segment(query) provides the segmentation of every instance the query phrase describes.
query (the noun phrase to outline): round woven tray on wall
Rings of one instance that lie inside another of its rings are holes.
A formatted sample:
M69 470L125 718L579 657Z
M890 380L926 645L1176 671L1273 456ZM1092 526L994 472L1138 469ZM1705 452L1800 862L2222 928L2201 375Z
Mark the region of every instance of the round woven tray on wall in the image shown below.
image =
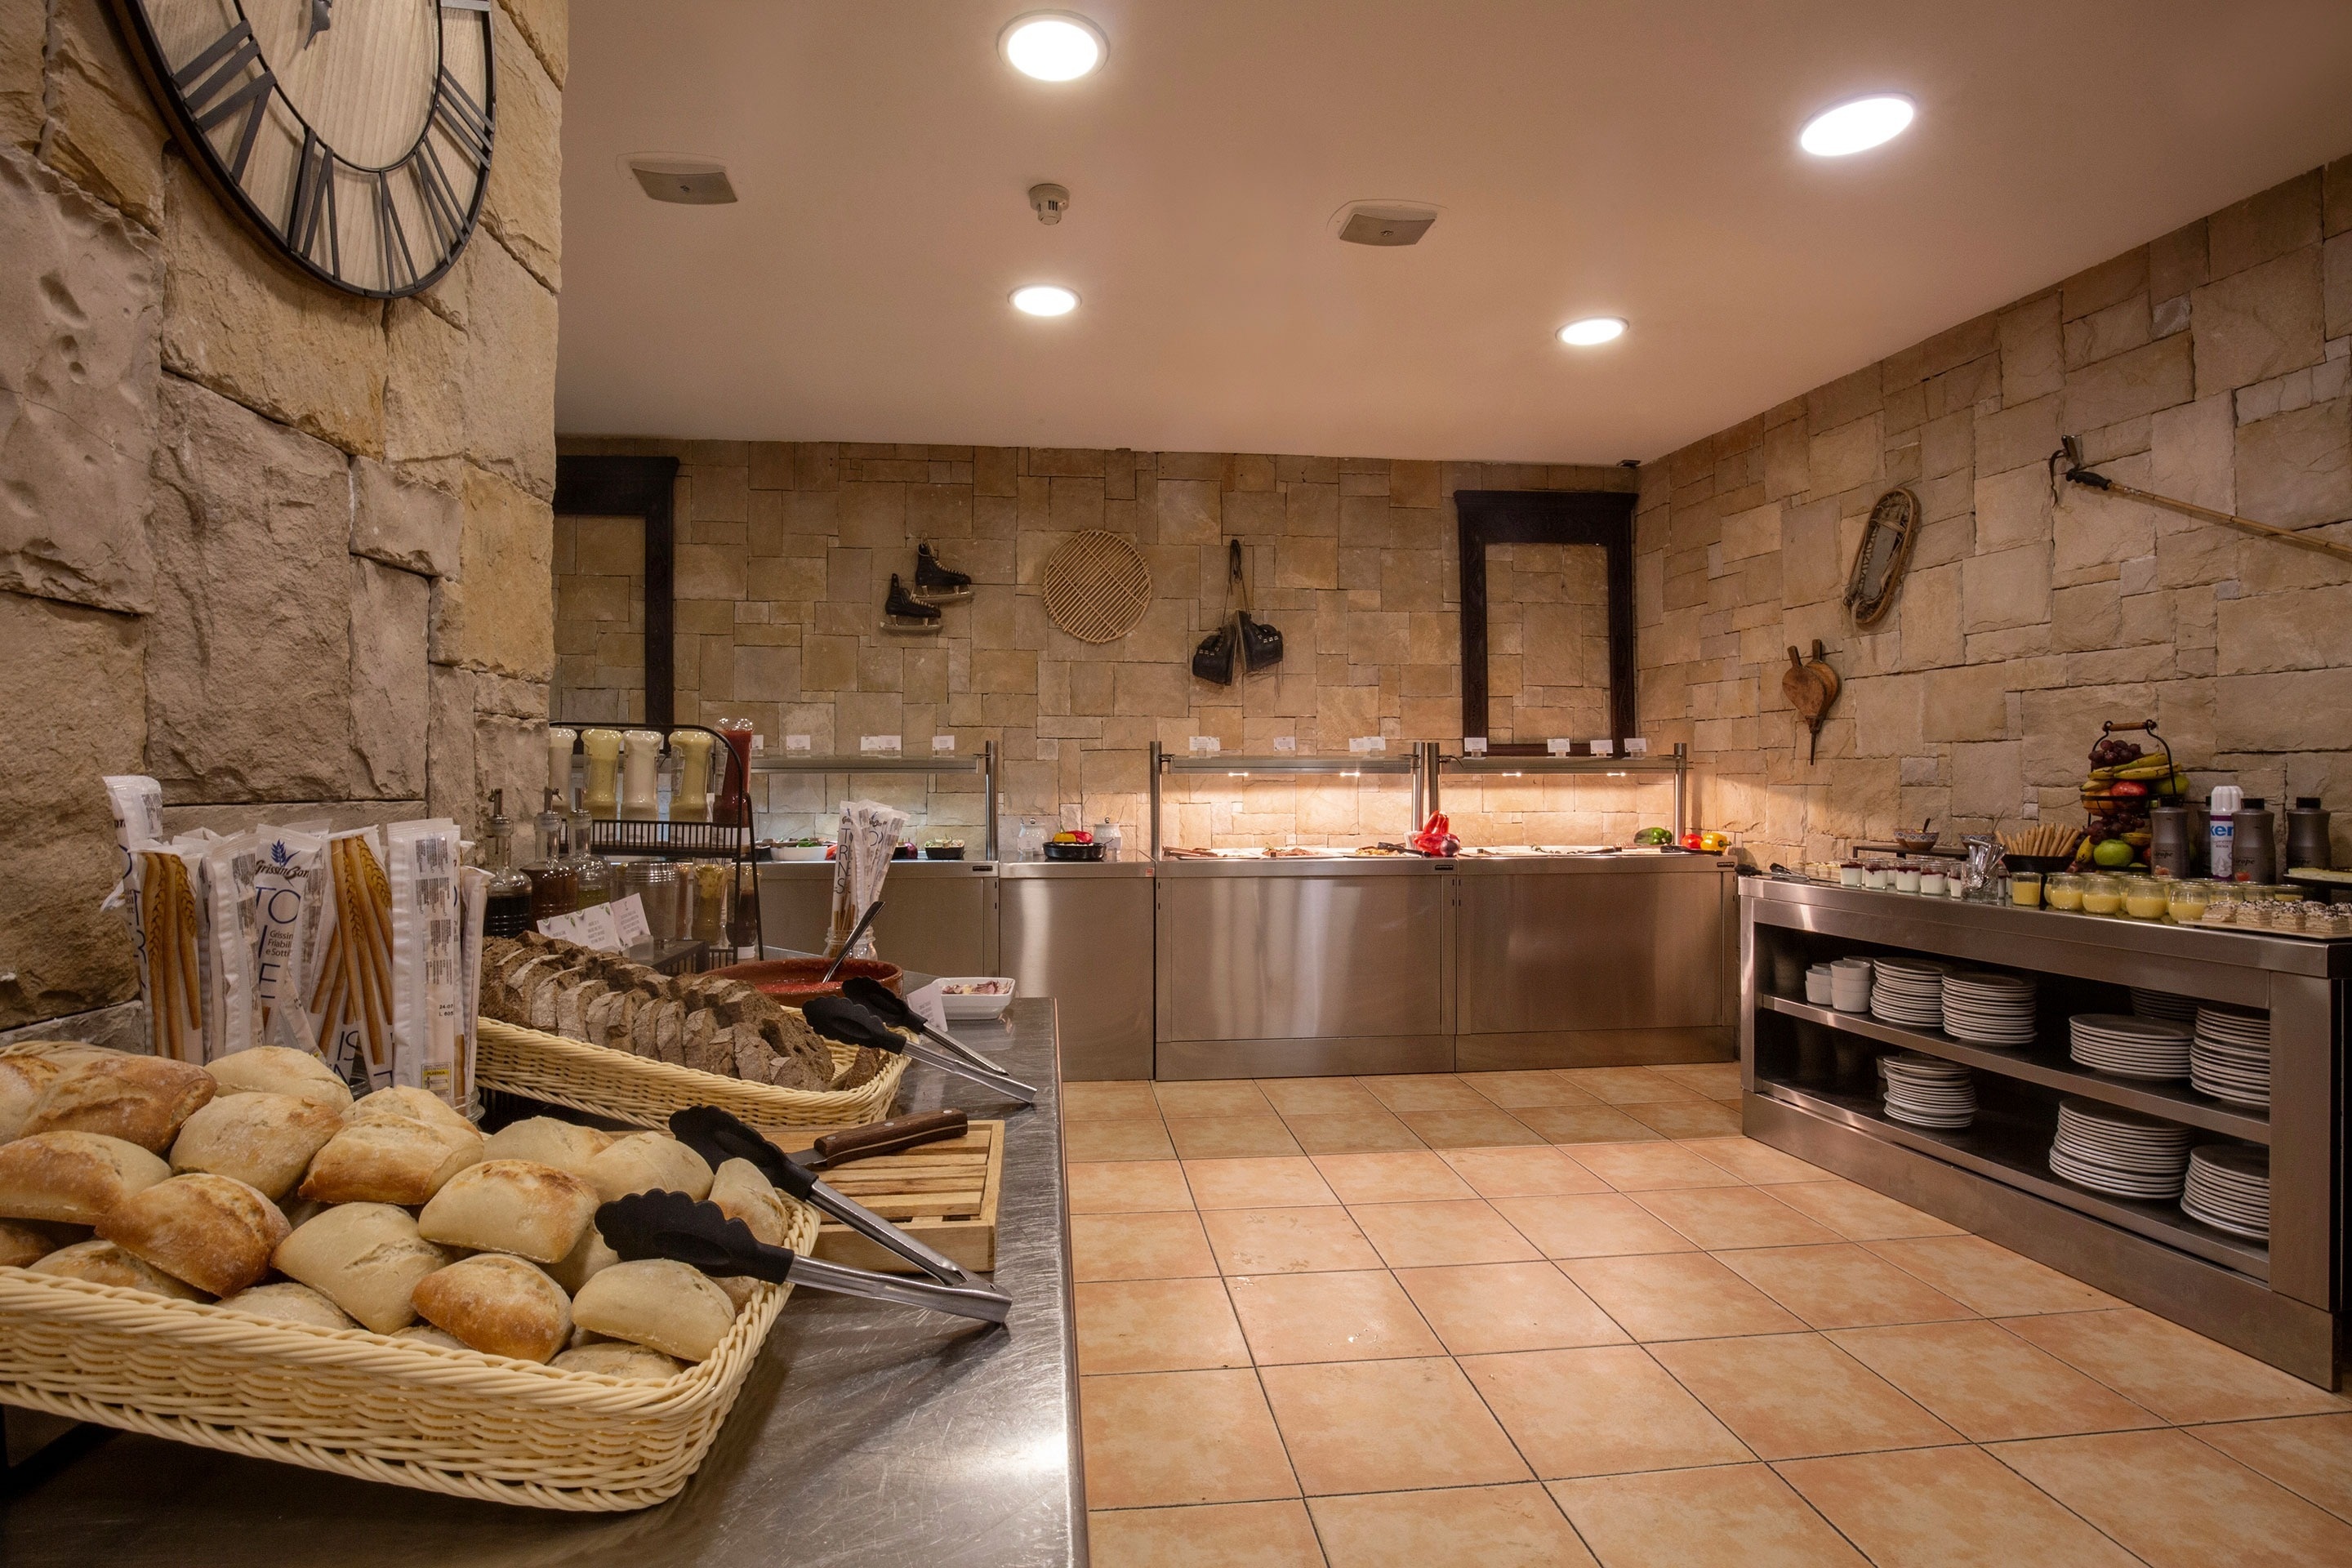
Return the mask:
M1133 542L1122 535L1103 531L1087 531L1074 535L1046 561L1042 578L1045 604L1052 622L1070 635L1091 645L1111 642L1132 629L1144 616L1150 599L1151 579L1148 564Z

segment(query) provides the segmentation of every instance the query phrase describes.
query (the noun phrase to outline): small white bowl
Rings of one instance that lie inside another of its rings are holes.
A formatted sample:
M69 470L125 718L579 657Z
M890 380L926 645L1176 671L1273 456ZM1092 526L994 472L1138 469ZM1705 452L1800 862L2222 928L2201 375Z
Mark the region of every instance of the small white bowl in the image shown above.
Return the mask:
M1808 973L1805 986L1806 999L1809 1004L1819 1006L1832 1005L1834 992L1832 984L1827 976Z
M1000 1016L1013 997L1014 983L1005 976L951 976L940 978L940 1001L946 1017L950 1021L992 1020ZM988 983L1002 984L1006 989L997 994L956 993L946 988L952 985Z

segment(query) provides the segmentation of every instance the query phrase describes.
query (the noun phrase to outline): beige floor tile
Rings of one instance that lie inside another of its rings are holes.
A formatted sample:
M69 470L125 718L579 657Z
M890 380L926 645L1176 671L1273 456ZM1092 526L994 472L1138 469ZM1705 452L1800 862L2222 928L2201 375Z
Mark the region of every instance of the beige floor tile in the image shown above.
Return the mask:
M1395 1074L1361 1077L1357 1082L1390 1110L1396 1112L1447 1110L1475 1110L1494 1109L1492 1102L1454 1074Z
M1338 1203L1307 1157L1290 1157L1221 1159L1185 1163L1184 1173L1199 1209L1286 1207Z
M1780 1475L1880 1568L2005 1568L2011 1564L2047 1568L2134 1568L2136 1558L1979 1448L1954 1447L1794 1461L1776 1466Z
M1080 1398L1087 1501L1096 1508L1118 1509L1297 1497L1298 1487L1255 1372L1247 1370L1100 1376L1082 1379Z
M1227 1275L1259 1274L1375 1268L1381 1267L1379 1256L1343 1207L1328 1205L1301 1207L1212 1210L1202 1215L1217 1267Z
M2127 1429L2158 1425L2156 1416L1993 1322L1978 1320L1857 1329L1832 1332L1831 1340L1972 1441L1986 1442Z
M1372 1101L1374 1109L1368 1112L1287 1115L1285 1122L1302 1149L1309 1154L1417 1150L1425 1147L1421 1139L1402 1122Z
M1816 1173L1815 1179L1775 1184L1774 1196L1811 1215L1851 1241L1869 1241L1932 1237L1959 1237L1967 1234L1963 1229L1858 1184Z
M2242 1463L2347 1521L2352 1521L2352 1415L2330 1415L2192 1427L2192 1435L2231 1455Z
M1581 1144L1571 1150L1569 1156L1619 1191L1642 1191L1743 1185L1742 1179L1672 1142L1601 1143Z
M1073 1215L1071 1222L1071 1247L1075 1281L1097 1281L1213 1276L1219 1268L1198 1215L1188 1210L1181 1212Z
M1819 1334L1788 1334L1658 1343L1650 1352L1761 1458L1773 1460L1959 1442L1958 1434Z
M1178 1155L1186 1160L1267 1157L1299 1154L1301 1151L1281 1118L1269 1112L1264 1115L1223 1117L1169 1117L1165 1122Z
M1065 1161L1071 1163L1102 1162L1174 1159L1176 1153L1163 1121L1156 1116L1148 1118L1084 1120L1069 1121L1063 1127Z
M1609 1190L1605 1184L1549 1145L1540 1147L1450 1150L1443 1152L1444 1161L1482 1197L1496 1198L1602 1193Z
M1299 1114L1358 1114L1382 1110L1382 1104L1350 1077L1277 1079L1254 1080L1261 1093L1285 1117Z
M1419 1360L1381 1361L1267 1367L1258 1373L1301 1487L1311 1495L1494 1484L1531 1479L1511 1443L1454 1361L1442 1357Z
M1920 1280L1852 1243L1718 1251L1716 1258L1817 1330L1948 1321L1975 1317L1969 1310Z
M1802 1329L1802 1323L1712 1258L1697 1252L1633 1257L1600 1257L1564 1261L1561 1266L1574 1282L1636 1340L1644 1342L1787 1332Z
M1677 1139L1731 1137L1740 1132L1742 1124L1737 1109L1711 1100L1627 1103L1621 1107L1628 1115L1668 1137Z
M1350 1213L1389 1267L1394 1268L1532 1260L1541 1255L1486 1201L1474 1198L1461 1201L1350 1205Z
M1629 1338L1551 1262L1520 1262L1397 1270L1396 1278L1450 1352L1458 1356L1627 1342Z
M1654 1066L1652 1070L1685 1085L1711 1099L1737 1103L1742 1096L1740 1063L1734 1061L1694 1064L1664 1064Z
M1704 1100L1699 1090L1643 1066L1610 1068L1563 1069L1562 1075L1570 1085L1608 1104L1622 1104Z
M1463 1080L1497 1106L1511 1110L1526 1106L1587 1105L1598 1103L1593 1096L1577 1088L1557 1072L1546 1070L1461 1073Z
M1089 1517L1090 1559L1094 1568L1324 1568L1325 1559L1308 1515L1301 1502L1279 1501L1093 1512Z
M1187 1371L1248 1366L1251 1359L1222 1280L1212 1278L1079 1283L1074 1287L1079 1369L1082 1375Z
M1126 1120L1159 1117L1160 1111L1151 1083L1146 1081L1065 1082L1061 1089L1061 1116L1066 1122L1085 1120Z
M1613 1107L1597 1104L1524 1107L1513 1110L1514 1118L1552 1144L1568 1145L1660 1139L1664 1136Z
M1386 1269L1359 1272L1322 1272L1255 1275L1234 1278L1227 1283L1253 1359L1260 1365L1435 1356L1445 1352L1408 1296Z
M2097 1289L1973 1235L1868 1241L1868 1249L1984 1315L2000 1317L2030 1313L2069 1312L2121 1305Z
M1153 1085L1161 1113L1164 1117L1226 1117L1272 1114L1273 1108L1253 1082L1246 1079L1225 1080L1165 1081Z
M1760 1185L1825 1181L1830 1173L1759 1141L1742 1136L1686 1141L1688 1149L1748 1182Z
M1455 1173L1452 1166L1435 1152L1417 1152L1339 1154L1318 1157L1314 1163L1327 1183L1345 1205L1465 1199L1478 1195Z
M1446 1149L1543 1145L1548 1139L1507 1112L1490 1106L1483 1110L1400 1111L1400 1119L1432 1149Z
M1736 1436L1643 1351L1628 1345L1468 1357L1460 1364L1539 1476L1550 1479L1738 1462L1753 1457Z
M1607 1192L1596 1194L1496 1199L1494 1207L1547 1258L1560 1259L1696 1250L1696 1245L1623 1194Z
M2132 1307L2103 1311L2011 1319L2004 1326L2168 1421L2179 1423L2249 1419L2352 1410L2352 1403L2179 1326Z
M1991 1453L2157 1568L2307 1568L2319 1563L2352 1563L2352 1526L2181 1432L2159 1430L2056 1438L1999 1446Z
M1629 1194L1637 1204L1705 1248L1792 1247L1832 1243L1840 1238L1832 1232L1781 1203L1765 1189L1744 1185L1642 1191Z
M1868 1568L1864 1559L1766 1465L1748 1464L1551 1482L1550 1490L1607 1568Z
M1179 1210L1194 1206L1180 1163L1171 1161L1074 1163L1067 1170L1068 1207L1071 1215Z
M1436 1489L1315 1499L1310 1505L1330 1568L1592 1568L1594 1562L1554 1502L1537 1485L1526 1484L1455 1489Z

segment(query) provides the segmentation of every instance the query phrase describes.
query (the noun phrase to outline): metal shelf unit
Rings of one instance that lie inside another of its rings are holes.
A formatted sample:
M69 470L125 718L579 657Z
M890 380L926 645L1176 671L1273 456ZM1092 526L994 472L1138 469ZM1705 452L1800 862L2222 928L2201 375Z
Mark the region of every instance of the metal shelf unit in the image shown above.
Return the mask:
M895 756L867 753L763 753L753 758L751 770L754 773L806 775L915 775L945 776L977 773L982 783L984 860L995 861L999 854L998 789L998 745L992 740L984 742L977 754L934 753L929 756Z
M1431 745L1428 751L1428 809L1442 811L1442 780L1445 774L1496 776L1536 775L1670 776L1672 784L1672 830L1678 843L1687 827L1688 746L1677 742L1669 754L1635 756L1560 755L1457 755Z
M1429 784L1428 757L1435 752L1434 743L1413 742L1405 753L1298 754L1250 755L1211 753L1175 756L1155 741L1149 749L1149 858L1159 861L1162 848L1162 809L1164 781L1170 775L1245 777L1262 775L1341 777L1370 776L1410 777L1412 795L1412 820L1408 832L1418 828L1426 816L1425 798Z

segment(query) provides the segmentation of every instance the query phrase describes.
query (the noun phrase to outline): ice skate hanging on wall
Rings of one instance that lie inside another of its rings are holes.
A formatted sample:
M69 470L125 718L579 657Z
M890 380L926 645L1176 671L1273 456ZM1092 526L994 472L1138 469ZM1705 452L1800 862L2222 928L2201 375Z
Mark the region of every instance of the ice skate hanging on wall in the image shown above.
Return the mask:
M1919 504L1914 492L1900 486L1883 494L1874 507L1853 563L1843 600L1857 627L1870 627L1882 620L1892 605L1914 549L1919 521Z

